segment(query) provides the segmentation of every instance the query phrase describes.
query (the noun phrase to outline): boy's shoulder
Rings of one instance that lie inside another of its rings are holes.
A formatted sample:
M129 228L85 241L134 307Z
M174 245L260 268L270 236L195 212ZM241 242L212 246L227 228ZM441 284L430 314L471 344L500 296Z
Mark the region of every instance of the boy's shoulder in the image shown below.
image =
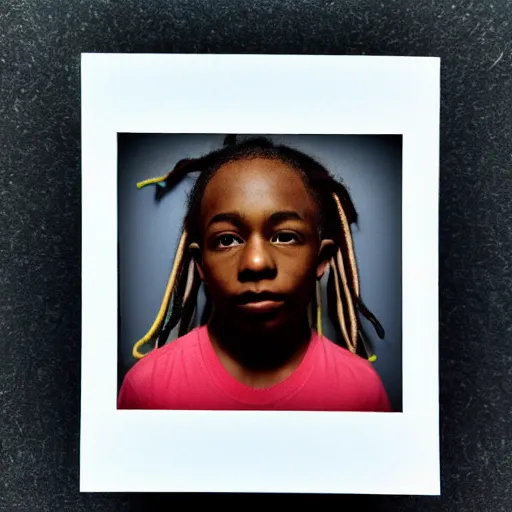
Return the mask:
M372 379L379 378L375 369L372 363L366 359L335 343L323 335L319 337L324 347L326 357L334 362L337 369L352 373L353 375L363 379Z
M196 328L185 335L176 339L160 348L152 351L136 362L127 373L123 381L118 398L118 408L123 409L133 409L148 408L151 403L160 384L171 375L176 364L186 361L194 361L199 351L200 328Z
M336 344L325 337L321 337L323 344L325 357L326 369L331 369L331 371L326 371L336 383L341 383L345 394L348 388L354 392L354 398L358 400L357 408L361 410L388 412L391 411L391 406L386 392L381 379L377 371L371 362L364 358Z
M186 356L188 352L194 351L197 347L200 333L206 327L198 327L186 334L174 340L159 348L152 351L136 362L126 375L132 380L145 380L148 376L153 376L159 367L167 367L170 362L177 356Z
M328 352L330 356L342 361L352 364L358 365L362 367L367 367L371 364L367 360L362 357L339 345L325 336L317 335L323 345L324 345L326 352Z

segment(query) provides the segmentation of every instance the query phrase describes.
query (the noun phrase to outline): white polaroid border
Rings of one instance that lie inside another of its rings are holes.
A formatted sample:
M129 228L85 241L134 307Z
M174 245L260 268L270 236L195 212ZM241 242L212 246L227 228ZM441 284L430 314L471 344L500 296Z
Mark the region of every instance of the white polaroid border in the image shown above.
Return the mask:
M440 63L438 58L326 56L82 54L82 373L80 462L80 490L88 492L269 492L439 495L440 489L438 406L438 222ZM144 411L117 410L117 132L324 134L403 134L403 413Z

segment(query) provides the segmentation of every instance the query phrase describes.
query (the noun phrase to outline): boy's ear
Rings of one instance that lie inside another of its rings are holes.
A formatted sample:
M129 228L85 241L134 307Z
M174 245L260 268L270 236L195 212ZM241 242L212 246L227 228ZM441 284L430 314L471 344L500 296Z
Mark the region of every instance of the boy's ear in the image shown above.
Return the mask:
M201 251L200 247L197 243L193 243L189 245L189 250L193 258L196 265L196 267L200 276L201 280L204 281L204 273L201 264L202 260L201 255Z
M325 272L329 263L336 253L337 247L334 241L329 239L325 239L321 241L319 253L316 276L317 275L317 280L321 279Z

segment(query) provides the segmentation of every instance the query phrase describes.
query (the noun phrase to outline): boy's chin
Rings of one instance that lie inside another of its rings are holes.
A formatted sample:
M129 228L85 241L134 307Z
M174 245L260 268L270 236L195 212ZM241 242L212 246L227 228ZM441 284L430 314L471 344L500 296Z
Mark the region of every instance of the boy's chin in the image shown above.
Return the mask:
M287 308L280 308L273 311L265 312L253 312L236 309L225 310L219 313L218 316L213 318L213 323L217 325L223 331L228 330L234 334L245 338L264 337L287 336L294 333L299 334L302 329L306 330L310 327L307 318L307 312L303 315L292 312Z
M239 318L237 324L239 331L249 337L259 336L268 336L285 335L297 330L298 324L297 319L289 319L280 315L269 315L264 317L260 316L256 318Z

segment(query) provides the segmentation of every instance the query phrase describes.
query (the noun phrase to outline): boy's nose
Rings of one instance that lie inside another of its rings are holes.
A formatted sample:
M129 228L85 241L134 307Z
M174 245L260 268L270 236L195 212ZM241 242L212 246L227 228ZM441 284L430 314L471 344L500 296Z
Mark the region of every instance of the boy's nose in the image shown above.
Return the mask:
M241 281L248 281L258 279L271 278L276 272L276 265L271 253L268 249L266 241L261 239L247 241L244 249L242 255L239 268L239 277Z

